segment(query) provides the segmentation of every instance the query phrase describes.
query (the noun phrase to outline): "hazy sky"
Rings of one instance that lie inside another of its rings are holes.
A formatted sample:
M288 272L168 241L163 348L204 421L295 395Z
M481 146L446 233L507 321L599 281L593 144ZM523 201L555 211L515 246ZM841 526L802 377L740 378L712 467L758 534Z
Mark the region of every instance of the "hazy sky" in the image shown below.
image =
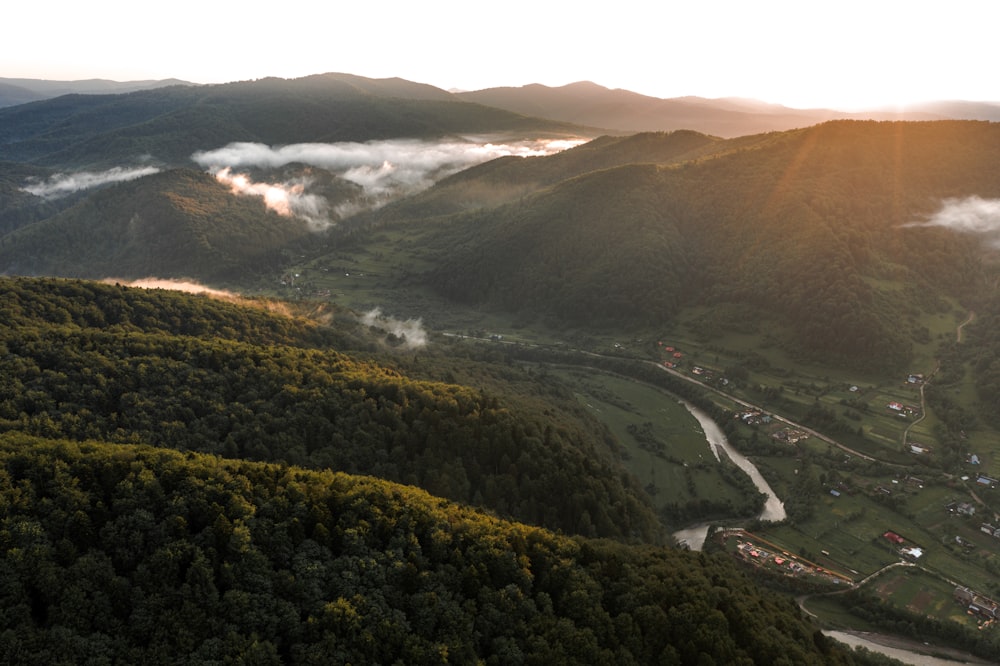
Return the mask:
M1000 0L842 0L819 2L780 0L626 0L598 3L556 0L514 0L485 4L461 0L247 3L182 0L153 4L114 0L37 0L7 4L1 12L4 27L0 47L0 76L68 80L94 78L121 80L177 78L204 84L275 76L290 78L325 72L344 72L375 78L396 76L445 88L477 89L538 83L555 86L583 80L654 96L750 97L797 107L822 106L843 108L934 99L1000 100L1000 78L996 71Z

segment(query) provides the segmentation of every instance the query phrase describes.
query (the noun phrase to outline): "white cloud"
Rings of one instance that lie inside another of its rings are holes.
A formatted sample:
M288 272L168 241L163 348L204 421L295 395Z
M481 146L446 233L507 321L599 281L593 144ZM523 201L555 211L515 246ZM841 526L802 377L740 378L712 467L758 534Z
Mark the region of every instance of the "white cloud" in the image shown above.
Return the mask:
M317 230L324 228L330 224L328 202L322 196L306 193L305 189L311 182L307 179L298 179L280 183L270 183L254 182L245 174L234 174L229 166L215 172L216 179L229 186L234 193L262 197L266 206L280 215L288 217L294 216L307 221L311 227Z
M30 179L26 185L20 189L36 196L50 199L65 196L73 192L91 188L110 183L126 181L157 173L160 169L153 167L141 167L131 168L116 167L102 172L92 172L58 173L43 181L39 179Z
M136 280L120 280L112 278L107 278L102 281L109 284L124 284L124 286L148 289L160 289L185 292L195 294L204 294L221 298L235 298L239 296L233 292L211 288L193 281L149 277Z
M503 156L519 156L523 157L549 155L583 143L585 140L529 140L510 142L497 142L488 137L471 137L446 141L430 141L401 139L366 142L318 143L304 143L273 147L258 143L236 142L215 150L197 152L191 156L196 163L217 174L224 170L255 167L276 168L298 163L326 169L364 188L366 195L380 200L425 189L441 178L477 164Z
M984 199L978 196L971 196L963 199L947 199L942 202L941 209L922 222L917 222L906 225L912 227L942 227L965 233L969 233L984 236L991 245L1000 246L1000 199Z
M381 309L377 307L362 315L360 320L363 325L377 329L393 335L401 341L404 348L411 350L425 347L428 341L427 333L423 326L421 319L413 319L401 320L394 317L383 315Z

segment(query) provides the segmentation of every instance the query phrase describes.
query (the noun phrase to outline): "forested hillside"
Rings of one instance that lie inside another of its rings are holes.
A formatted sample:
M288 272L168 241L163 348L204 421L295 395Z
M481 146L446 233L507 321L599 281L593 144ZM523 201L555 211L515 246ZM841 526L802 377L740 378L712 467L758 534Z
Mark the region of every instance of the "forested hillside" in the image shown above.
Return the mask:
M695 304L734 305L754 320L776 319L792 331L787 343L801 354L845 364L899 371L908 359L915 313L934 311L944 294L966 299L989 278L983 271L981 238L946 229L918 226L950 199L1000 196L990 165L1000 164L1000 126L971 122L919 123L835 122L799 131L764 136L682 165L626 165L590 172L498 204L437 221L424 241L434 252L426 281L443 294L467 304L486 305L524 314L554 313L557 318L577 324L639 325L668 320L679 308ZM523 168L535 170L557 158L545 158ZM394 211L396 223L407 219L404 207ZM419 209L412 211L411 223L423 218ZM489 187L489 173L480 182Z
M310 233L306 222L296 217L284 216L266 208L262 197L238 197L209 174L186 169L175 169L106 188L52 217L27 226L3 238L0 248L0 270L8 274L132 278L159 276L220 280L244 271L248 265L281 269L280 249L294 239Z
M416 490L375 479L182 453L136 445L51 441L10 433L0 436L0 572L3 612L0 652L6 662L26 664L121 662L136 663L437 663L747 664L870 663L819 635L792 602L755 588L728 558L602 541L574 540L521 524L503 522Z
M572 533L653 542L664 540L661 526L643 491L614 461L598 427L558 417L547 402L518 399L516 412L504 396L454 384L411 378L372 360L370 355L346 354L335 349L361 346L364 334L356 323L346 333L200 297L75 281L2 279L0 285L0 431L19 431L39 436L140 443L263 461L276 461L363 474L421 486L436 495L493 509L521 520Z
M565 180L592 172L636 163L677 164L735 150L745 142L753 144L757 139L745 139L738 142L726 141L692 131L679 131L670 133L645 133L622 137L602 136L579 146L549 156L524 158L510 157L497 159L472 167L441 181L433 188L391 204L380 210L358 216L350 221L348 228L381 226L399 219L417 219L448 215L466 210L491 207L514 201Z

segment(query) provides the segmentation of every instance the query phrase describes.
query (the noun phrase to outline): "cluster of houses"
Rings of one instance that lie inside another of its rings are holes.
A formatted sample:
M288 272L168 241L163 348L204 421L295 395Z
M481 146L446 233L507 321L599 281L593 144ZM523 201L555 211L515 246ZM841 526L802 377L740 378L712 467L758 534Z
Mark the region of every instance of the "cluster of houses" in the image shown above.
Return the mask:
M990 622L992 622L1000 618L1000 605L995 601L979 594L976 592L967 588L959 586L954 589L954 597L956 601L967 608L967 612L971 615L976 615Z
M667 356L667 360L663 362L664 367L673 368L678 367L684 356L683 352L673 346L666 345L660 340L657 344Z
M774 554L750 542L739 541L737 545L737 552L746 559L750 560L754 560L761 563L772 561L778 567L786 567L791 573L799 574L806 571L806 567L790 557L784 557L780 554Z

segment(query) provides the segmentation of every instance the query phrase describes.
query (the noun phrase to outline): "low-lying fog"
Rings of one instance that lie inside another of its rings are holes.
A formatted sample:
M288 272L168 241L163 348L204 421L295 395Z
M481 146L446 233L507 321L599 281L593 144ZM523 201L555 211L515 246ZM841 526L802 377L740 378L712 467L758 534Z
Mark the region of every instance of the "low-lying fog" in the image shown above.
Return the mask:
M278 214L305 220L315 229L322 229L351 214L383 205L393 199L428 188L440 179L472 166L503 156L541 156L550 155L584 143L586 139L539 139L510 141L491 137L466 137L446 140L397 139L365 142L307 143L273 146L259 143L237 142L215 149L195 152L190 159L230 187L234 194L261 197L266 205ZM134 179L160 172L156 166L119 167L99 172L86 171L58 173L46 179L30 178L20 189L46 199L55 199L77 191ZM336 178L355 187L355 196L331 197L328 183ZM291 175L256 177L252 174L283 169ZM314 170L325 171L320 178Z

